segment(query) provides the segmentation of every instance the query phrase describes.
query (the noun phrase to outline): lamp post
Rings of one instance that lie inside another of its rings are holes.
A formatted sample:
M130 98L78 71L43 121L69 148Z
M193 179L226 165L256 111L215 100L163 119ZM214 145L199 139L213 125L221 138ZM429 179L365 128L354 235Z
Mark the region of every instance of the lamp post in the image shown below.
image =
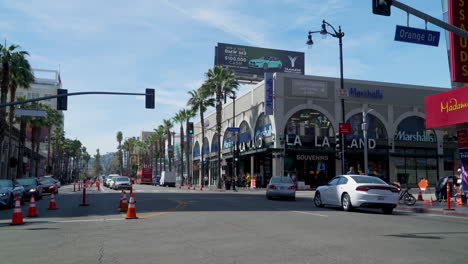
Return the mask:
M319 31L308 31L308 39L306 43L310 49L313 45L312 34L315 33L320 33L324 39L328 35L329 35L335 38L338 38L339 42L340 64L340 88L343 95L344 93L344 88L343 65L342 39L345 35L345 33L341 31L341 26L338 27L338 31L330 24L323 19L321 27L323 28ZM346 171L345 168L345 152L344 135L340 133L341 137L341 152L342 168L342 172L344 175ZM345 108L344 99L342 95L341 100L342 119L341 117L342 123L345 123ZM327 26L333 30L333 33L327 32Z
M233 153L236 152L237 150L237 145L236 134L234 131L232 138L232 142L233 150L232 154L233 154L233 169L231 179L231 183L232 189L233 191L237 191L235 186L236 182L237 174L237 161L235 161L236 155ZM233 92L233 95L229 98L233 100L233 114L232 127L235 127L235 104L236 96Z
M368 130L367 118L367 114L374 110L372 109L365 111L363 108L362 115L363 120L362 123L363 136L364 144L364 174L367 175L368 175L368 138L367 134Z

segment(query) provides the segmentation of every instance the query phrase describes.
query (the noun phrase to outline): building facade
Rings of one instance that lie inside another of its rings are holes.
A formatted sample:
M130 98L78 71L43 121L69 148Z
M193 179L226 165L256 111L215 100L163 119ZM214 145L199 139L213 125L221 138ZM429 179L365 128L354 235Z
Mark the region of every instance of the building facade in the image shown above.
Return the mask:
M367 112L366 119L368 126L368 174L379 177L388 182L399 181L414 185L423 178L427 178L430 184L435 184L438 178L453 174L456 167L457 150L455 137L443 131L425 130L424 97L448 90L444 88L345 79L345 93L340 92L340 80L336 78L279 73L273 75L273 115L265 115L265 94L264 81L258 84L235 100L235 124L241 131L235 136L226 129L233 125L233 102L224 105L221 144L217 141L215 130L215 112L207 113L205 120L205 138L201 139L201 124L196 122L193 149L193 163L194 175L201 177L201 154L204 158L204 175L210 176L210 184L215 184L221 171L228 179L233 173L232 155L235 141L240 151L237 175L257 177L257 186L265 186L272 175L292 175L297 179L299 188L314 188L325 183L337 174L345 172L352 166L356 172L363 172L364 156L363 152L364 143L362 127L363 111ZM345 154L344 169L336 145L336 135L341 118L341 95L345 98L345 119L352 127L352 133L345 135ZM216 155L219 146L221 148L223 159L223 171L219 170Z

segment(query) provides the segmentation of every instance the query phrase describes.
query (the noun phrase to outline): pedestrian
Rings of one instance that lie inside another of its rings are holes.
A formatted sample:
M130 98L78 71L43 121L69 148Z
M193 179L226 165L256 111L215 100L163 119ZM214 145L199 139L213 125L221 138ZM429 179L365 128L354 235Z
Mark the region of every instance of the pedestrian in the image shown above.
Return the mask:
M448 179L448 177L443 177L441 178L440 178L436 185L435 189L436 195L436 199L440 202L441 202L447 198L447 190L446 186Z
M259 188L263 188L262 176L259 172L259 174L257 174L257 187Z
M247 188L250 187L251 179L251 177L249 173L247 173L246 176L246 186Z
M350 175L355 174L354 167L351 166L348 171L347 174Z
M204 183L204 186L208 186L208 177L206 176L205 175L203 179Z

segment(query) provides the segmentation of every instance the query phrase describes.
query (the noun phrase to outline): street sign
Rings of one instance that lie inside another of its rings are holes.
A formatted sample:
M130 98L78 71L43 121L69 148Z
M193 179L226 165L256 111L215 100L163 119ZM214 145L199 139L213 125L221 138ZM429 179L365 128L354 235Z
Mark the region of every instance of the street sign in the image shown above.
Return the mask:
M350 123L339 123L339 133L342 134L351 134L352 132L352 128Z
M15 110L15 114L18 116L30 116L41 117L45 117L46 115L46 110L38 109L31 109L19 108Z
M227 130L229 132L237 133L240 132L240 128L236 127L228 127Z
M396 26L395 39L393 40L398 41L419 44L433 46L437 47L439 44L440 32L415 28L407 27L398 25Z
M339 89L337 92L338 97L349 97L349 91L346 89Z

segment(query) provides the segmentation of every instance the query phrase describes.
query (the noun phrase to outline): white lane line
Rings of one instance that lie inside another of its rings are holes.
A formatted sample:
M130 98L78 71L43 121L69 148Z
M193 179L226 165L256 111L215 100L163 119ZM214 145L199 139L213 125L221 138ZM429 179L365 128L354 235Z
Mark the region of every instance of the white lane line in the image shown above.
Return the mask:
M446 215L430 214L420 214L420 216L425 215L435 217L445 217L450 218L461 219L468 220L468 218L467 218L463 216L456 216ZM416 215L416 214L417 213L413 214Z
M293 212L304 214L317 216L324 217L328 217L328 215L317 214L313 213L298 211L290 211Z
M125 218L110 218L108 219L91 219L73 220L69 220L55 221L51 221L49 222L58 223L68 223L85 222L96 222L113 221L118 221L125 220Z

